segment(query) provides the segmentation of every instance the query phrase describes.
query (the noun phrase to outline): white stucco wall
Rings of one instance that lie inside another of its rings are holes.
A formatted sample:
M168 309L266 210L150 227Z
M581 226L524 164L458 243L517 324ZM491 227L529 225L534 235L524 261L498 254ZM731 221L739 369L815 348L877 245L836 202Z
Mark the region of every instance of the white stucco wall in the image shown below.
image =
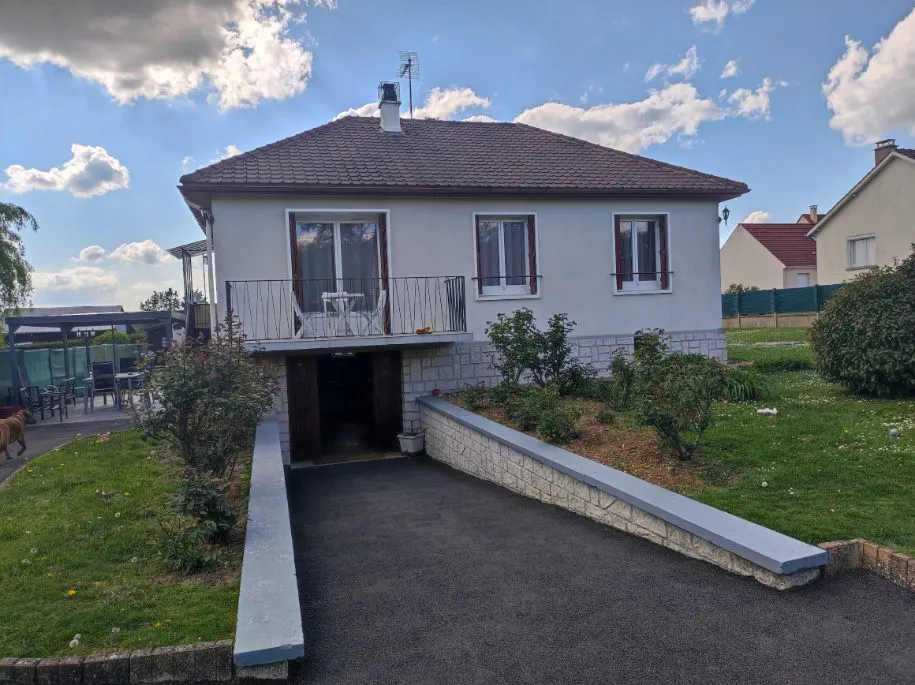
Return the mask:
M784 265L743 227L739 225L734 230L720 250L721 271L720 286L722 292L734 283L766 289L789 287L785 285Z
M915 162L895 157L853 198L839 210L832 210L834 215L815 237L817 245L817 273L820 284L840 283L855 277L861 270L848 268L847 240L853 236L875 235L876 261L879 266L893 264L894 258L903 259L911 253L911 245L915 240Z
M480 341L487 323L499 314L524 306L531 308L542 325L552 313L565 312L578 323L575 335L623 334L647 327L662 327L671 331L704 330L721 328L717 204L707 201L591 201L438 199L246 197L220 197L213 200L217 287L221 296L225 291L225 280L291 279L288 246L287 208L302 212L320 209L389 210L390 276L466 276L468 330ZM479 301L476 294L473 212L536 214L540 284L537 298ZM672 292L663 294L615 295L611 275L615 270L612 242L612 214L616 212L651 213L669 212L669 243Z
M784 283L782 287L787 288L803 287L804 284L798 282L798 275L804 273L809 275L807 286L817 285L817 273L815 265L801 267L786 267L784 270Z

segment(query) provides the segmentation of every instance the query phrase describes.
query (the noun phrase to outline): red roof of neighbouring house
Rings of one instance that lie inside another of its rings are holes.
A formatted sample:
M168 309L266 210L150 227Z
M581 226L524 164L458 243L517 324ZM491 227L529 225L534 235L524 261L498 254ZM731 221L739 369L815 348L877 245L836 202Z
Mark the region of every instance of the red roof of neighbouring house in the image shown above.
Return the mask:
M514 194L574 197L676 197L727 200L749 192L745 183L684 168L519 123L462 122L435 120L402 120L402 133L382 132L377 118L348 116L243 154L236 155L181 177L179 187L186 198L223 192L330 194L473 195Z
M810 228L810 224L739 224L751 235L786 266L812 266L816 264L816 242L806 235Z

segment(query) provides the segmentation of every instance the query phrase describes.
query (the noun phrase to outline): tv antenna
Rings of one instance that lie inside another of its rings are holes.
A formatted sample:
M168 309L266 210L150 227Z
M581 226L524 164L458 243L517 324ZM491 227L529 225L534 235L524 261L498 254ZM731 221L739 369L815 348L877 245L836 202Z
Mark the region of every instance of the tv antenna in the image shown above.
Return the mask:
M408 80L410 117L413 118L413 105L412 86L414 78L419 79L419 64L418 53L410 51L401 51L399 54L401 64L398 73L398 78L402 79L406 77Z

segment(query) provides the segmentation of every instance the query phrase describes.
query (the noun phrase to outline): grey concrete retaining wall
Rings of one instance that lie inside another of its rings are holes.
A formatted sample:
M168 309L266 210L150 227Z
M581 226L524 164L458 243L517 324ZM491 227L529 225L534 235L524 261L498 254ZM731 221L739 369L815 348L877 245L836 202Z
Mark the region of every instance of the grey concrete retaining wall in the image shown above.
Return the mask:
M297 659L305 653L284 468L277 417L271 416L262 421L257 429L253 455L246 537L240 587L234 655L235 665L241 667L258 667Z
M806 583L820 575L820 569L828 562L825 551L544 442L460 408L442 399L424 396L418 400L426 433L426 452L430 457L521 494L564 508L660 544L691 557L702 559L739 575L751 576L761 583L779 589L785 589Z

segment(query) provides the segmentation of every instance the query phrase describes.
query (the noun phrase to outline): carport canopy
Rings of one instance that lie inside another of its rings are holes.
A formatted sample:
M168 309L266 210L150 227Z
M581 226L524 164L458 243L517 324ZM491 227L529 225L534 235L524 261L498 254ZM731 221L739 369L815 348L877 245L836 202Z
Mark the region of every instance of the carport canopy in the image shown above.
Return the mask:
M166 344L170 346L173 321L184 321L184 314L180 312L162 311L147 312L142 310L132 312L117 312L47 315L11 316L6 318L13 382L15 389L19 376L18 360L15 351L15 333L21 326L30 326L56 328L61 331L64 353L65 375L70 376L68 349L68 339L73 330L88 327L130 325L143 325L164 326L166 333ZM112 345L116 344L113 336Z

